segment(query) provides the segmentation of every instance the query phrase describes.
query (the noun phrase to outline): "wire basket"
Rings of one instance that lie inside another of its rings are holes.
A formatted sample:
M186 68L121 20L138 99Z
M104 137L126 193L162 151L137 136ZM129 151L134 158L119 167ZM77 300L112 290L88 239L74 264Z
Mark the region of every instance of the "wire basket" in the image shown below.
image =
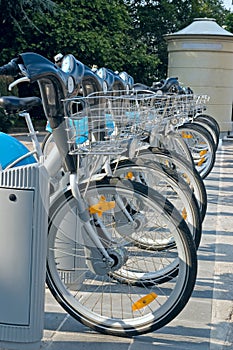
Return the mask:
M95 93L85 97L80 97L64 100L66 119L67 131L69 150L71 154L103 154L110 155L121 154L127 151L128 141L142 136L145 131L145 124L148 119L149 108L148 103L141 97L125 94L121 91L120 97L115 92L106 94Z
M185 119L190 115L191 106L193 102L193 96L184 94L182 95L168 93L170 94L157 95L155 94L148 97L151 101L151 105L146 127L147 130L156 128L157 132L164 132L165 128L167 130L171 127L178 126L184 123Z
M122 154L127 151L129 143L134 139L142 140L150 134L151 130L156 130L159 132L182 125L188 118L192 118L197 112L206 100L197 96L186 94L181 95L175 94L160 94L146 92L124 91L121 90L107 93L99 92L91 94L86 97L75 97L64 101L69 149L71 154L100 154L113 155Z
M161 106L157 111L160 116L159 120L160 120L159 124L161 129L166 128L168 129L170 125L173 129L174 126L177 127L194 118L197 114L206 109L206 103L208 100L208 96L206 95L181 94L170 94L166 95L162 95ZM158 124L157 120L156 122L157 126Z
M196 114L199 114L204 112L205 110L206 112L207 106L208 101L209 103L210 97L211 96L205 95L196 95L194 96L195 102L195 111L194 118Z

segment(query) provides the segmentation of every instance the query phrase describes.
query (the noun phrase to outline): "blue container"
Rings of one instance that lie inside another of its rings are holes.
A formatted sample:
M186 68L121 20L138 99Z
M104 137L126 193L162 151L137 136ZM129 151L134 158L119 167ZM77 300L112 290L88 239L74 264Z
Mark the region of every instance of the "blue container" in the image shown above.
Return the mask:
M78 120L73 120L73 127L77 128L76 129L77 135L76 140L76 144L81 144L87 141L88 137L88 117L84 117ZM108 135L110 135L113 133L114 129L114 123L111 114L107 114L105 115L106 121L105 125ZM51 134L52 130L50 125L48 121L46 125L46 131L50 132ZM71 126L72 124L70 120Z
M0 166L3 170L4 169L13 162L22 156L27 154L29 151L22 143L15 138L11 136L4 133L0 132ZM36 159L31 155L22 160L16 164L14 165L17 166L27 165L29 164L36 163Z

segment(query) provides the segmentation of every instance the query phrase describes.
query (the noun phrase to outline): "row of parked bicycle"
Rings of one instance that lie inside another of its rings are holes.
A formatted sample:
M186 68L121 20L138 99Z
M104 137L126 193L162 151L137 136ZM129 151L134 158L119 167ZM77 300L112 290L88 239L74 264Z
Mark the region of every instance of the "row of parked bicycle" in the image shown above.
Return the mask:
M72 55L58 56L55 63L35 53L23 53L0 69L0 74L10 75L18 78L10 85L10 89L21 82L38 82L44 109L48 122L48 132L41 149L28 112L34 106L41 104L41 99L37 97L20 98L11 96L0 97L0 106L8 113L21 113L26 119L34 147L33 153L18 147L14 157L5 165L4 171L13 166L27 166L32 162L42 162L50 177L50 205L48 218L47 271L46 282L52 293L65 310L77 320L99 332L121 336L132 336L153 331L164 326L178 315L188 301L195 285L197 269L197 250L202 236L202 225L207 209L207 195L203 180L210 172L214 164L220 133L217 121L206 113L207 96L196 96L190 88L182 88L177 78L169 78L150 87L142 84L134 84L133 78L125 72L117 73L105 68L91 70Z

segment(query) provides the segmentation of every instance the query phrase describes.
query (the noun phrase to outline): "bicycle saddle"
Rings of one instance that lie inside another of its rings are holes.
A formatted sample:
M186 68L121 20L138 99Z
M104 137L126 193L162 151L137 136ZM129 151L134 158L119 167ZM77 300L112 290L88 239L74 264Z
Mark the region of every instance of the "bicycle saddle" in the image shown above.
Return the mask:
M41 105L42 103L41 99L38 97L27 97L21 98L14 96L1 96L0 99L0 107L4 108L4 110L8 113L14 113L18 112L27 111L31 109L33 107Z
M153 83L151 89L156 92L158 90L160 90L164 92L183 93L184 93L182 88L179 83L178 78L174 77L169 77L168 79L162 80L158 83Z
M159 82L154 82L152 86L148 86L144 84L138 83L137 83L133 85L133 89L136 91L141 91L145 90L147 91L156 92L161 91L165 93L168 92L184 93L184 92L181 86L179 85L178 78L174 78L172 77L164 80L162 80Z

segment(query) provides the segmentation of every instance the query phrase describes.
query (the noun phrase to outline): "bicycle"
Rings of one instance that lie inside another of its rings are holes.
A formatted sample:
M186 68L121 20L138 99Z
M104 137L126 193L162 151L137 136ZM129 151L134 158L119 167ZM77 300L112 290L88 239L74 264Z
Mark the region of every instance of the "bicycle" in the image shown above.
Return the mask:
M53 136L65 169L70 175L70 188L57 198L50 209L49 218L47 271L47 284L59 303L74 317L81 322L98 331L121 336L130 336L150 332L167 324L182 310L189 299L195 284L197 262L195 248L192 237L186 224L174 207L163 197L148 186L127 180L122 182L119 178L106 177L78 185L79 156L69 147L64 107L64 100L71 97L78 87L77 64L73 56L69 57L66 73L45 58L33 53L24 53L0 69L1 74L16 76L19 72L32 82L38 80L46 115L52 128ZM137 235L146 228L160 237L172 237L172 248L168 244L160 250L142 249L135 244L133 234ZM59 268L59 263L63 263L62 248L58 243L64 244L66 248L65 256L73 262L70 279L65 281ZM143 221L144 225L140 227L137 234L137 220L134 220L135 214L137 219L146 215L151 221ZM22 99L14 100L17 110L21 110ZM71 249L70 254L66 255L68 242ZM107 307L106 298L110 301L111 307ZM3 99L2 107L6 107ZM136 265L139 271L134 271ZM10 102L7 107L10 111ZM147 262L142 264L142 259ZM157 217L157 223L153 222ZM26 101L23 108L27 105Z

